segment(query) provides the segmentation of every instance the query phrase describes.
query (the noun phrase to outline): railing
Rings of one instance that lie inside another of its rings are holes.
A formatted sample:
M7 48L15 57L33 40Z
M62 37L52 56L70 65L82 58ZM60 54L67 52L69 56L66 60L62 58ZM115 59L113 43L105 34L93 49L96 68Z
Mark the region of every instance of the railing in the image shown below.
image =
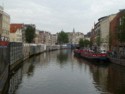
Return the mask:
M9 44L10 54L10 65L11 65L16 62L23 59L23 44L21 43L12 42Z

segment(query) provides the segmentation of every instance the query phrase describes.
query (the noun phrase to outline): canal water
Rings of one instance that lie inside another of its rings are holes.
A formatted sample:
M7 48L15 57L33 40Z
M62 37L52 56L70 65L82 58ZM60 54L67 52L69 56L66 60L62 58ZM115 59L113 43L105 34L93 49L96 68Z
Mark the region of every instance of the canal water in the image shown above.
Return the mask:
M9 84L10 85L6 94L125 94L125 67L113 64L98 62L89 62L85 60L75 57L74 56L72 51L70 50L63 50L59 51L55 51L47 53L44 53L38 56L35 56L25 61L15 73L10 77Z

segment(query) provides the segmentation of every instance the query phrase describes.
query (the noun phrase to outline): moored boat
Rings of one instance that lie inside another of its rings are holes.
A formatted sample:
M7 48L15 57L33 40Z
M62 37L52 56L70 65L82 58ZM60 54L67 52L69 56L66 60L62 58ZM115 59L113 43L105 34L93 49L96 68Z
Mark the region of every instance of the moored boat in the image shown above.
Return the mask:
M84 50L82 49L75 49L74 51L74 55L80 57L81 56L81 52L82 54Z
M1 41L0 39L0 46L8 46L9 42L7 41Z
M89 60L103 61L107 61L108 60L107 55L107 53L98 53L100 52L96 53L94 51L90 50L84 50L84 53L81 53L81 57L85 58Z

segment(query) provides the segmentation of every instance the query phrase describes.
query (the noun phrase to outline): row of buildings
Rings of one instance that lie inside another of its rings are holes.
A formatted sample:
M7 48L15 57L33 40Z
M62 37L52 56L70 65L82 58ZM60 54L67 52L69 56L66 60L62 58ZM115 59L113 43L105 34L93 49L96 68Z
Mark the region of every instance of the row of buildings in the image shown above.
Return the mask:
M57 34L51 34L50 32L37 30L35 24L31 24L17 23L10 23L10 15L5 12L3 8L3 7L0 6L0 41L16 42L21 42L26 43L25 32L28 26L33 26L31 27L35 28L35 37L33 41L33 43L38 43L36 44L40 43L49 45L53 45L57 43Z
M23 24L18 23L14 24L10 24L10 35L9 39L10 37L10 42L19 42L26 43L25 32L28 26L33 26L31 27L35 28L35 37L32 43L39 44L54 45L56 45L57 41L57 34L52 34L49 32L45 31L37 30L35 24Z
M73 29L73 32L68 32L69 43L72 44L79 44L79 40L81 39L85 39L85 35L83 33L79 32L75 32L75 29Z
M119 25L121 24L121 20L125 15L125 10L120 10L118 13L114 14L113 14L99 18L97 23L94 23L94 26L91 31L91 37L90 35L92 43L94 47L98 47L99 49L106 50L110 50L110 49L112 50L116 48L116 46L118 46L120 42L119 41L118 37L117 36L118 32L120 32L118 29Z
M57 39L58 33L54 34L49 33L51 32L45 31L37 30L35 24L31 24L17 23L10 23L10 16L6 13L4 11L3 7L0 6L0 40L4 41L15 42L19 42L26 43L25 32L28 26L33 26L31 27L35 28L35 37L33 41L33 43L40 44L52 45L56 45L57 43ZM68 32L69 42L71 44L78 44L81 37L82 38L84 39L84 34L80 32L75 32L75 29L73 29L73 32Z

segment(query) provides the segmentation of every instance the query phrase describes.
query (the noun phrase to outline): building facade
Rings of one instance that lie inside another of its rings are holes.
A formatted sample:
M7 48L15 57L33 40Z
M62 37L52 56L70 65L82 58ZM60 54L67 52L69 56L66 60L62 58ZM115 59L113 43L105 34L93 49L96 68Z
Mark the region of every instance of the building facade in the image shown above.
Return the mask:
M22 34L24 26L24 24L11 24L10 27L10 37L9 35L10 39L10 42L23 42L22 38Z
M51 37L51 45L56 45L57 43L57 34L52 34Z
M88 32L85 36L84 34L84 39L90 41L91 37L91 32Z
M109 43L110 29L110 23L116 15L117 14L111 14L113 15L106 16L99 18L97 23L93 25L95 26L94 27L91 32L91 40L94 46L99 50L100 48L100 50L104 50L108 51L109 49Z
M42 44L46 44L47 46L52 45L56 45L57 41L57 34L51 34L50 32L44 31L39 31L38 40L38 42Z
M75 32L73 29L73 32L68 32L69 43L72 44L79 44L79 40L82 39L84 40L84 34L80 32Z
M5 12L4 11L3 7L0 6L0 39L4 41L9 41L9 37L10 27L10 16Z
M125 14L125 9L121 10L120 10L112 21L111 20L110 27L110 49L113 50L115 48L117 48L117 46L120 46L120 42L118 38L118 33L120 33L120 30L118 29L120 24L121 24L121 20L123 16L124 18Z
M100 22L100 28L101 26L100 30L101 28L100 33L100 49L108 51L109 49L109 43L110 29L110 23L116 15L117 14L112 14L114 15L110 15L106 17Z
M38 40L39 43L44 44L45 44L45 32L43 31L39 31Z
M35 38L34 41L35 39L35 44L38 44L39 42L39 34L40 30L36 30L35 34Z
M45 32L45 44L48 46L50 46L52 42L51 41L51 33L46 31Z

